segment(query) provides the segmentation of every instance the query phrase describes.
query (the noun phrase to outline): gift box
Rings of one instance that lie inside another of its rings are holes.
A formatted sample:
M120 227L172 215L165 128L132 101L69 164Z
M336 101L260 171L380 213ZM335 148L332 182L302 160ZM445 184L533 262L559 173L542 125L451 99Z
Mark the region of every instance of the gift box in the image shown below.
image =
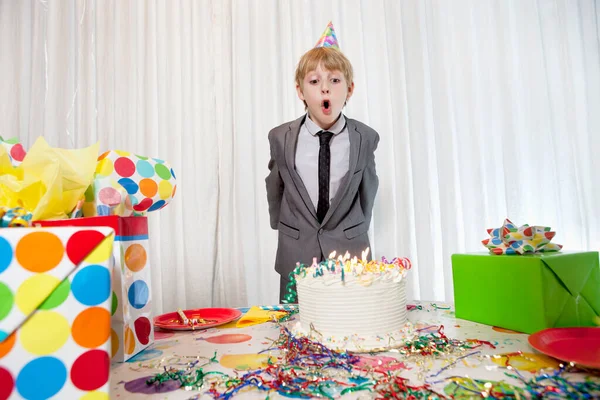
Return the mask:
M109 228L0 228L0 399L16 398L37 399L53 398L58 399L109 398L111 277L114 231Z
M126 361L142 350L146 348L154 342L154 330L152 320L151 274L148 256L149 249L148 236L148 223L146 217L132 217L104 216L102 217L76 218L67 220L39 221L34 223L43 226L105 226L113 228L116 233L114 251L114 267L112 277L112 285L113 289L112 298L111 319L112 357L114 361Z
M527 333L531 333L551 327L594 326L594 320L600 313L600 270L598 252L569 252L565 253L536 253L519 255L467 254L453 254L452 264L456 317L481 323Z

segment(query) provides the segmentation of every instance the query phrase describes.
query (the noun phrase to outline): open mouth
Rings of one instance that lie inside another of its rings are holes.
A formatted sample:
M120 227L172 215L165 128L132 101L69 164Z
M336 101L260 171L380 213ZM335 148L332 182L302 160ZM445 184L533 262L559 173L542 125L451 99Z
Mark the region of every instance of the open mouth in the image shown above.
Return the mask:
M322 111L326 114L330 113L331 111L331 104L329 100L324 100L322 103Z

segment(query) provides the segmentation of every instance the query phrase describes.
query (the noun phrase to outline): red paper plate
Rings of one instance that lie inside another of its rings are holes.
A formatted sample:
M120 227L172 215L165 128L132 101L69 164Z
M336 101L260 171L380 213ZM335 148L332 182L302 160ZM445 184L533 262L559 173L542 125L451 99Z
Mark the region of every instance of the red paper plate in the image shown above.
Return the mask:
M206 321L206 323L199 323L192 326L183 324L177 312L167 313L154 318L154 325L162 329L173 330L193 330L204 329L221 325L235 320L240 317L242 313L239 310L230 308L200 308L202 309L182 310L188 319L202 319Z
M541 352L552 357L568 362L573 362L582 366L593 368L600 368L600 328L588 327L576 327L572 328L552 328L543 330L535 333L529 336L529 342L532 347Z

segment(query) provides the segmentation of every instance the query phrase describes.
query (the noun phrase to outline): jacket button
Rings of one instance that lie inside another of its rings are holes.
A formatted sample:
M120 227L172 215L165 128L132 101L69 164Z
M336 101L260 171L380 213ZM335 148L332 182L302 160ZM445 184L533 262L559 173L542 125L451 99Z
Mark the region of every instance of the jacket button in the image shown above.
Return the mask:
M323 228L319 229L318 234L321 235L323 234L323 229L321 229Z

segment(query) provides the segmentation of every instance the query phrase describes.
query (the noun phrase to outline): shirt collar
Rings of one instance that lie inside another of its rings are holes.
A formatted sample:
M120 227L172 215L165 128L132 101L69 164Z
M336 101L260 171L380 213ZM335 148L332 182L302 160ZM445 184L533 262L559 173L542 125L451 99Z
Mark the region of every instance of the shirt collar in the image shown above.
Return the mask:
M346 125L346 121L345 117L342 112L338 120L326 131L333 133L334 135L338 135L340 133L345 129ZM309 118L309 114L307 113L305 118L304 123L308 131L312 136L316 136L320 132L324 130Z

